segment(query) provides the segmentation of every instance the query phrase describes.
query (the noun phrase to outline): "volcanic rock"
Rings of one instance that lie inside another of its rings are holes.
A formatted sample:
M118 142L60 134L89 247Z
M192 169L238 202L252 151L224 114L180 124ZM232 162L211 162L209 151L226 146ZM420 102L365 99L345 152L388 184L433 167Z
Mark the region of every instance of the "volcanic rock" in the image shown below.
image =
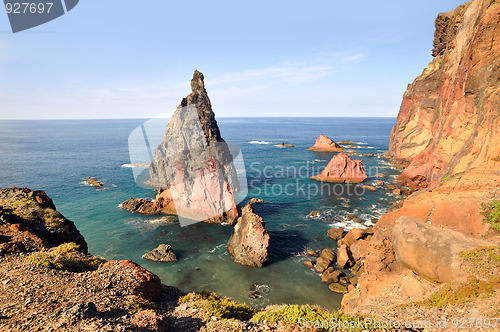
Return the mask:
M351 252L348 246L344 244L343 244L341 245L340 245L337 257L337 266L342 269L344 269L349 268L354 265L354 260L352 256Z
M96 178L90 177L92 178L88 178L85 182L91 186L96 187L102 187L103 185L103 183L99 182Z
M137 212L143 214L149 215L153 215L160 214L161 210L155 205L151 201L143 199L137 198L131 198L121 204L121 207L132 212Z
M316 140L314 145L307 150L325 152L335 152L342 151L342 147L326 136L322 134L320 134L320 135Z
M316 257L320 256L314 251L312 250L306 250L305 253L307 256Z
M367 177L364 170L361 160L354 160L349 157L346 153L342 152L332 157L332 158L320 175L315 176L311 176L311 179L319 181L327 182L348 183L359 183L364 181Z
M238 218L236 225L234 227L234 231L229 240L227 246L228 252L233 256L233 260L237 263L243 265L255 267L261 267L264 262L268 260L269 235L265 229L265 223L263 219L254 212L251 202L242 208L242 216Z
M339 282L342 271L338 270L336 270L329 272L324 271L326 272L321 275L321 282L330 284Z
M347 287L344 286L338 283L332 283L329 285L329 289L334 292L343 294L347 293L348 290Z
M340 228L332 228L327 231L327 236L333 240L336 241L340 240L344 235L344 230Z
M303 265L309 268L314 268L315 264L314 261L308 260L310 261L305 261L304 260Z
M157 195L153 205L165 214L174 214L187 219L215 223L220 223L224 222L232 224L237 220L238 214L233 195L239 188L238 180L235 168L232 162L233 158L228 145L221 136L209 98L204 85L204 78L202 73L195 71L191 83L192 93L183 99L176 111L169 120L165 134L160 144L156 147L153 160L149 168L150 178L145 184L166 189Z
M142 258L153 261L162 262L170 262L178 260L174 252L170 245L166 244L160 244L158 247L143 255Z
M286 144L283 142L280 143L275 146L282 147L295 147L295 145L290 144Z

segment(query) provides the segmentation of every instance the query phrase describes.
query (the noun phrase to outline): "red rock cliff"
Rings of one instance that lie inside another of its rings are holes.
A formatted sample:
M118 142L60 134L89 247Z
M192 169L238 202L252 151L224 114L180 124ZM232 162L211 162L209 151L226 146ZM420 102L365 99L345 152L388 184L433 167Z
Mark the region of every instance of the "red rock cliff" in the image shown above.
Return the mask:
M442 177L468 170L484 162L500 155L500 128L499 124L500 80L500 4L492 0L475 0L462 5L450 12L439 14L435 23L436 27L433 53L435 57L424 70L406 90L395 126L391 131L389 153L390 157L412 159L411 163L399 179L423 177L429 182L434 183Z
M400 208L383 215L374 227L374 236L369 241L357 245L357 256L364 261L364 272L359 281L358 288L349 292L342 300L342 309L348 312L367 313L371 310L384 310L397 303L394 294L406 294L408 301L421 299L430 289L424 282L414 281L414 273L423 274L416 269L411 271L400 264L394 250L398 245L394 240L394 228L397 220L404 216L418 219L424 224L438 227L446 233L456 231L473 238L486 238L498 242L498 235L491 232L480 214L481 204L500 198L500 134L499 130L500 96L500 3L490 0L473 0L437 17L433 54L434 58L423 72L406 90L395 126L391 131L389 157L410 159L411 163L401 175L400 180L428 181L431 186L410 196L400 203ZM425 268L437 266L437 262L430 260Z

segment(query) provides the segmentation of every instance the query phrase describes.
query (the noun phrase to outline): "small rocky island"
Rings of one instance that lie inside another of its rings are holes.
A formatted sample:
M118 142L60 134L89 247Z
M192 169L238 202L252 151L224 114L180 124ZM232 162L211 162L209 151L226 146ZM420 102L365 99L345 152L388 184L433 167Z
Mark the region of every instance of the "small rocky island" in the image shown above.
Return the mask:
M314 145L308 149L308 150L320 152L338 152L342 151L342 147L328 137L322 134L320 134L320 135L316 140Z
M342 183L360 183L364 181L367 177L362 164L362 160L354 160L349 157L346 153L342 152L332 157L332 158L329 162L325 168L320 174L315 176L311 176L311 179L319 181L327 182Z

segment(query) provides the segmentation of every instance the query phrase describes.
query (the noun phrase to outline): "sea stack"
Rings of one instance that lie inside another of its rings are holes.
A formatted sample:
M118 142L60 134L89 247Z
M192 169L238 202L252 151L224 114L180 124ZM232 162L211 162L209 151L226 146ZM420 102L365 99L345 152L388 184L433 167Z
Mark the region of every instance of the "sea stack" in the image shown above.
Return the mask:
M342 147L328 137L322 134L320 134L320 135L316 140L314 145L308 149L308 150L320 152L338 152L342 151Z
M326 182L345 183L360 183L364 181L367 177L362 164L362 160L354 160L349 157L346 153L342 152L332 157L332 158L320 175L314 176L309 177L314 180Z
M191 93L183 99L169 121L163 139L154 152L154 157L149 168L150 178L145 184L160 188L152 207L159 209L161 213L176 215L190 220L214 223L224 223L233 224L238 216L233 193L238 190L239 184L231 153L227 144L221 136L209 98L204 85L204 75L200 72L195 70L191 83Z
M229 239L227 246L228 252L233 256L233 260L239 264L254 267L262 267L263 263L268 260L269 235L265 229L265 222L260 216L255 213L252 207L252 203L249 202L246 206L242 208L242 216L238 220L234 228L234 232Z

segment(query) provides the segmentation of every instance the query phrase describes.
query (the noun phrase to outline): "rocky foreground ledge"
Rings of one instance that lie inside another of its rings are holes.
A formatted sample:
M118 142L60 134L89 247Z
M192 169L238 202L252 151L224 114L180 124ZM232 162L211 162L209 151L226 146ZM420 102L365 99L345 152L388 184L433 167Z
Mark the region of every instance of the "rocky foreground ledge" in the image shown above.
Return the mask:
M177 288L164 285L158 276L129 260L116 260L110 261L88 254L87 244L73 223L59 213L51 199L42 191L35 191L25 188L0 189L0 331L203 331L207 332L224 331L311 331L315 329L299 329L298 318L337 320L358 320L359 316L349 316L306 305L276 305L260 310L207 293L183 293Z

